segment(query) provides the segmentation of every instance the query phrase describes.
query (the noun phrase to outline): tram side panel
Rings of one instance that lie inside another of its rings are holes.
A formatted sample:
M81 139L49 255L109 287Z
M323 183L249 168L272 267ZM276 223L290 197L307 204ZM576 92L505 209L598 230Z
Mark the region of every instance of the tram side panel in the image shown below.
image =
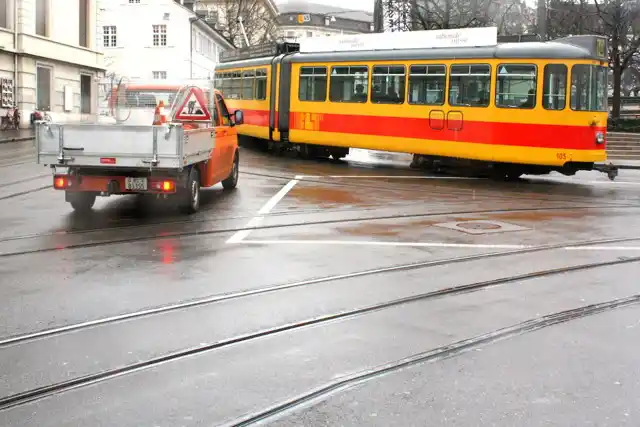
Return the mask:
M304 62L294 63L292 67L291 90L290 141L311 144L370 149L493 162L548 166L556 169L572 163L584 164L579 168L589 168L589 164L606 159L603 137L606 127L606 111L576 111L568 105L569 96L548 86L555 81L566 91L573 66L598 66L597 61L561 61L514 59L491 60L471 59L451 61L395 61L322 63ZM420 70L425 77L441 75L439 88L431 101L420 95ZM376 92L376 84L388 82L392 76L403 94L394 99ZM525 77L529 78L529 89L535 90L535 103L529 105L513 96L513 89L528 96ZM487 88L474 94L469 94L469 86L483 81ZM551 72L555 66L566 67L556 78ZM357 99L357 85L365 89ZM476 99L484 93L486 100ZM529 74L517 75L524 70Z

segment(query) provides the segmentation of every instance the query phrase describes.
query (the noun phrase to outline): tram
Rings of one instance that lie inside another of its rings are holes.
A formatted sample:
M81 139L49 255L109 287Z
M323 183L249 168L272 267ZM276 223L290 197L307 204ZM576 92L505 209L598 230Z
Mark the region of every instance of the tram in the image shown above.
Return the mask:
M242 109L246 123L239 127L240 134L259 139L274 150L293 149L308 158L321 156L346 157L350 148L409 153L414 155L413 166L430 165L486 166L501 177L514 178L524 174L545 174L555 170L570 176L579 170L593 170L594 163L606 161L607 95L607 40L598 36L573 36L546 42L497 43L496 29L474 29L388 33L312 39L296 44L282 44L234 52L223 58L216 71L216 87L223 92L231 109Z

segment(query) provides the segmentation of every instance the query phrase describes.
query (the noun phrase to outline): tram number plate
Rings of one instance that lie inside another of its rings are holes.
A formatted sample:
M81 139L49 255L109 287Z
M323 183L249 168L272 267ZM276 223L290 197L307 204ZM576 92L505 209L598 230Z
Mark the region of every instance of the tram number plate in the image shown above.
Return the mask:
M126 190L147 190L147 178L126 177L125 180L125 186Z

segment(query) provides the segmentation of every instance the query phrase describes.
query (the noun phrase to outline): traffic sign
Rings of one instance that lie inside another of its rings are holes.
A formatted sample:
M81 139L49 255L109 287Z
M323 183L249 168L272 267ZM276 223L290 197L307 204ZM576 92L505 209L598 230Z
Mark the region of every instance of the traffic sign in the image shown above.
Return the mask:
M187 96L185 96L183 104L178 109L175 118L177 120L193 121L194 120L204 120L208 121L211 120L211 116L207 107L207 103L203 91L195 87L191 87Z

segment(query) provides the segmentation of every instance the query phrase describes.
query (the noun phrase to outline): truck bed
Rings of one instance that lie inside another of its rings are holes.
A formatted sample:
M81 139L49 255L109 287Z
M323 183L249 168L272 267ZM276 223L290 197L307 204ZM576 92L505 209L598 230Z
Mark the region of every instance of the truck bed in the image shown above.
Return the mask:
M41 164L67 166L126 168L180 169L192 164L207 160L215 144L213 129L184 130L181 125L156 126L150 125L132 126L113 124L70 124L38 123L36 133L37 162Z

